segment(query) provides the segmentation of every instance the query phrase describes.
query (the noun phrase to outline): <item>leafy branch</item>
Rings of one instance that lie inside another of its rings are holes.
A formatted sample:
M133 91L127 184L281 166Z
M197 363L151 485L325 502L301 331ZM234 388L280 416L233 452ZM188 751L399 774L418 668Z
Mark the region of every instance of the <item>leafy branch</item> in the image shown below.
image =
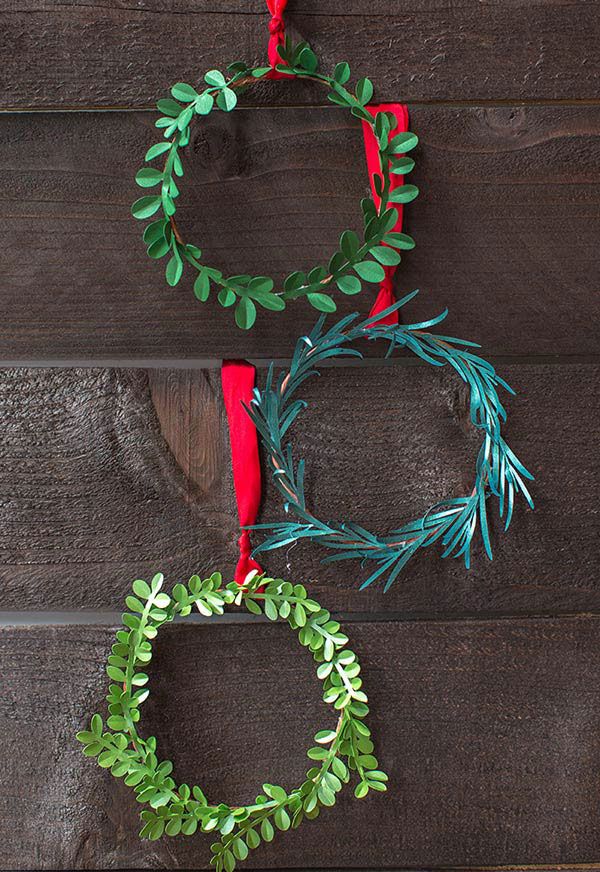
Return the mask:
M158 142L147 151L145 159L149 164L160 158L163 162L162 170L151 166L140 169L136 176L136 183L144 188L160 187L160 192L141 197L132 206L132 215L141 220L152 218L159 210L163 215L146 226L143 236L149 258L158 259L168 256L165 272L167 284L175 287L182 278L186 265L195 272L194 295L202 302L207 301L214 288L221 307L235 306L235 321L244 330L254 325L258 306L273 311L282 311L288 302L304 297L320 312L334 312L337 306L330 292L336 289L347 295L361 293L362 282L377 283L384 278L383 266L399 264L401 250L415 247L410 236L392 231L398 217L395 205L411 202L419 193L414 185L402 185L391 191L391 174L407 174L414 166L414 161L404 155L418 144L417 137L411 133L392 134L397 121L393 113L379 112L374 118L366 108L373 94L373 85L368 78L359 79L353 91L346 87L351 74L347 63L339 63L330 77L319 72L317 58L305 41L294 45L287 40L278 50L283 64L277 68L294 77L309 79L327 87L329 100L350 110L353 115L371 126L379 148L380 170L374 177L374 185L381 202L377 208L371 198L361 200L363 223L362 239L350 229L341 234L338 247L326 265L318 265L308 272L294 271L286 278L281 289L276 289L272 277L243 274L226 277L219 269L203 264L201 248L185 241L175 222L176 202L180 192L176 179L185 174L179 151L189 145L191 124L199 116L206 116L216 108L229 113L237 106L238 94L251 84L267 80L271 67L250 68L240 61L229 65L227 77L216 69L204 75L205 88L199 91L189 84L178 83L171 88L171 96L156 103L161 114L156 123L166 141Z
M508 529L513 513L515 496L520 492L532 509L533 502L525 482L534 478L518 459L501 434L501 425L506 419L506 412L499 398L498 387L514 393L490 363L469 351L477 344L428 332L427 328L437 325L446 317L447 311L427 322L404 325L382 325L378 320L402 306L415 296L416 290L382 313L358 323L356 314L346 317L325 332L323 316L309 335L298 340L290 369L275 380L273 366L269 370L265 390L255 390L249 413L261 436L267 451L275 484L283 498L285 511L295 520L260 524L253 528L268 531L270 535L255 549L255 553L282 547L302 539L316 541L335 552L326 561L353 559L376 562L377 567L360 587L365 588L381 576L386 576L385 591L389 588L411 557L422 547L427 547L439 540L444 548L442 556L462 557L468 569L474 532L479 528L487 555L492 560L487 505L490 496L498 500L500 517L505 517L504 529ZM425 514L384 536L374 534L352 522L322 521L307 508L304 486L304 461L294 462L291 443L285 441L286 433L307 404L293 397L305 380L318 373L316 367L326 360L347 356L362 357L361 352L348 346L357 339L387 340L390 354L395 347L408 349L426 362L437 367L452 366L470 390L470 421L484 436L476 461L475 480L471 493L462 497L446 499L429 508Z
M150 584L140 579L133 583L133 594L125 598L129 611L122 615L124 629L118 630L105 671L112 681L107 698L109 715L105 726L99 713L92 716L89 728L76 734L86 756L95 757L99 765L134 789L138 803L143 804L141 837L156 840L163 836L192 835L198 830L219 833L220 839L212 844L212 863L218 872L229 872L263 841L271 842L277 830L284 831L319 815L321 808L333 806L342 787L349 782L352 771L359 777L354 794L361 799L371 790L385 791L387 776L378 767L368 726L363 721L369 711L356 654L347 647L348 639L330 613L309 597L303 585L251 573L240 588L235 582L223 587L221 574L215 573L204 581L194 574L186 585L176 584L170 596L162 591L163 575L156 575ZM142 738L138 731L142 705L149 695L145 670L152 657L152 643L162 625L197 608L204 616L220 615L230 605L244 605L251 614L265 615L270 621L285 620L298 635L300 643L312 653L323 688L323 698L338 714L335 728L317 731L314 745L306 754L315 765L310 767L302 785L289 791L279 785L265 783L255 802L245 806L210 803L199 786L177 785L172 776L173 764L167 760L159 762L155 737Z

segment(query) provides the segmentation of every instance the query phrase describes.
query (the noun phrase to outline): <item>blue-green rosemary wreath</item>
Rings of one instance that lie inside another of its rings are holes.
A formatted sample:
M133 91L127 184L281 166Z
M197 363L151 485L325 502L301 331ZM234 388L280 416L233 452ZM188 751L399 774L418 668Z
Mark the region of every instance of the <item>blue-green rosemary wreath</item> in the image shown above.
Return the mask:
M501 425L507 417L498 395L498 386L515 394L490 363L469 351L476 343L428 332L428 328L438 324L447 316L447 311L426 322L404 325L381 325L374 322L401 307L419 292L415 291L384 312L358 323L356 314L347 316L325 332L324 317L320 318L309 336L302 337L297 343L290 369L274 380L273 364L269 370L265 390L256 390L248 412L255 423L265 445L275 484L285 501L285 510L297 520L258 524L253 529L268 530L270 534L255 550L255 554L287 545L303 538L318 542L336 552L326 558L325 562L355 558L376 563L378 568L362 583L361 588L386 575L385 590L389 588L408 561L418 550L440 540L444 549L442 556L463 557L468 569L473 536L479 525L487 556L493 559L487 517L487 499L493 496L498 499L500 516L505 518L505 531L511 523L515 495L521 492L532 509L533 503L524 480L533 478L501 436ZM322 361L345 356L362 357L361 352L348 346L357 339L388 340L390 354L396 346L410 350L424 361L438 367L448 365L455 369L470 390L470 418L473 425L485 435L477 458L474 487L468 496L445 499L429 508L423 516L384 536L376 535L353 523L325 522L315 517L306 506L304 487L304 461L294 462L291 443L284 441L290 427L307 403L293 397L305 380L318 373L315 367Z
M233 872L237 861L245 860L250 850L273 839L275 831L298 827L304 818L315 819L322 808L334 806L338 793L354 774L358 781L353 792L358 799L373 791L386 791L387 775L379 769L369 728L364 720L369 711L356 655L348 646L348 639L330 613L309 597L303 585L250 573L241 587L234 582L224 586L219 572L203 580L195 574L186 585L176 583L170 596L161 590L164 576L157 574L150 583L137 579L125 603L129 611L122 616L124 628L119 630L105 671L112 681L107 698L109 714L105 728L100 714L93 714L89 728L76 734L86 756L97 758L97 764L135 790L137 801L146 807L140 814L144 824L139 836L155 841L163 836L192 835L198 830L220 836L210 847L216 872ZM337 711L337 724L314 735L316 745L308 750L307 756L313 763L300 787L289 790L266 782L254 803L242 807L210 802L199 786L178 785L172 777L173 765L169 760L158 761L156 737L143 738L138 731L142 705L148 696L146 667L152 657L152 644L161 626L179 615L188 616L195 606L204 616L221 615L229 604L244 605L251 614L264 614L270 621L283 620L297 633L301 644L308 648L317 664L317 675L324 685L323 700Z

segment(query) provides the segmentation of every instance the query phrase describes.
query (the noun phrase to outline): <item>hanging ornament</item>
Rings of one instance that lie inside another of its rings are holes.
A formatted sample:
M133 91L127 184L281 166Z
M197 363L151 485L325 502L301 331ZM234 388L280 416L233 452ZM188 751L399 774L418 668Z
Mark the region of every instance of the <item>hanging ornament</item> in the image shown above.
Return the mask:
M462 557L469 568L473 536L479 528L487 556L493 559L487 516L489 499L496 499L507 530L511 521L515 496L520 493L533 509L533 503L526 484L533 477L518 459L502 435L501 428L507 417L498 394L499 387L514 393L489 362L473 353L474 343L430 332L429 328L437 325L446 317L447 311L429 321L411 324L385 323L416 294L416 290L383 312L358 323L356 314L348 316L326 330L323 316L309 335L297 341L290 369L275 380L273 366L269 369L265 390L256 390L248 411L263 440L276 487L284 501L284 510L294 519L254 526L271 534L255 551L255 555L305 538L334 551L325 561L357 559L364 565L370 563L376 567L362 584L363 589L382 576L386 591L405 565L418 550L440 542L443 556ZM412 520L387 534L373 533L350 521L325 521L315 516L306 503L304 460L294 460L292 443L287 440L287 432L307 404L296 393L307 379L316 374L319 363L337 358L363 356L352 344L360 340L387 340L390 354L396 346L411 352L425 362L437 367L451 366L468 387L471 424L484 436L476 459L473 488L467 495L445 499L427 509L422 517Z
M159 116L155 126L163 131L163 140L149 148L144 159L150 166L140 169L136 176L137 185L157 190L140 198L132 206L132 216L141 220L154 219L145 228L143 235L149 257L155 259L167 258L165 272L166 282L171 286L178 285L186 270L194 275L193 289L198 301L207 302L213 290L221 307L234 307L236 325L243 329L250 329L256 320L258 306L270 311L281 311L291 302L304 299L321 312L334 312L337 307L332 293L351 295L361 293L363 283L374 284L386 281L386 270L400 262L400 250L414 247L412 238L394 231L400 206L414 199L419 192L414 185L398 185L396 181L412 170L415 162L404 154L416 146L418 137L404 129L397 131L398 118L394 111L374 110L369 104L373 96L373 83L366 77L349 86L350 69L347 63L338 63L330 76L319 71L317 57L305 41L295 45L283 37L283 3L272 0L269 52L270 65L252 68L241 62L230 63L225 74L218 70L210 70L204 76L204 87L199 89L185 83L174 84L169 97L158 101ZM319 264L307 271L290 272L280 288L270 276L242 274L229 276L206 261L201 248L185 239L176 222L177 203L184 171L180 153L189 143L192 123L216 110L230 112L236 107L239 94L262 81L274 78L293 78L313 81L325 87L330 102L347 109L370 129L372 136L371 150L381 169L374 191L378 207L370 197L360 202L364 227L360 235L348 230L341 234L338 247L331 255L326 265Z

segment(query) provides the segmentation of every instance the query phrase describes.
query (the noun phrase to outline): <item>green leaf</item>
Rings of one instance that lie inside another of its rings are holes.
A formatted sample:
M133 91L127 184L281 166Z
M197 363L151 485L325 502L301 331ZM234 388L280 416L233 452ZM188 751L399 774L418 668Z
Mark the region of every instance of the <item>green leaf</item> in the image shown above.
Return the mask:
M260 837L257 832L253 829L249 829L246 833L246 840L249 848L253 849L257 848L260 844Z
M166 228L169 224L162 218L152 222L146 226L143 235L143 240L148 246L158 240L164 240Z
M150 587L147 582L141 579L138 579L134 581L132 588L135 594L139 597L144 600L148 599L151 593Z
M170 259L167 265L165 273L167 283L172 287L177 285L181 278L183 271L183 264L181 258L175 253Z
M155 240L148 248L147 251L148 256L154 259L158 259L162 257L170 251L170 245L165 238Z
M237 94L230 88L227 87L217 93L216 102L218 106L222 111L229 112L233 110L237 103Z
M410 250L414 249L415 245L413 238L406 234L394 231L386 234L384 238L385 242L401 250Z
M294 609L294 619L298 627L303 627L306 623L306 613L303 607L300 603L297 603Z
M98 714L94 714L91 719L90 726L91 732L98 737L101 736L103 724L101 716Z
M275 800L279 803L282 803L286 801L288 797L287 792L281 786L268 784L263 784L262 788L265 794L270 798Z
M150 217L157 211L161 203L161 199L160 196L145 196L135 201L131 208L131 214L136 218L140 220Z
M171 143L167 142L160 142L150 147L146 153L145 157L145 161L150 161L159 156L167 151L171 148Z
M185 102L189 102L196 99L198 95L197 91L191 86L188 84L179 82L172 86L171 91L172 96L176 99Z
M244 602L249 612L257 615L261 615L262 613L261 609L257 602L249 598L245 598Z
M197 831L198 821L194 818L190 818L185 820L181 828L182 833L186 835L192 835Z
M368 793L369 789L369 785L365 782L360 782L356 787L354 793L355 797L360 799L365 797Z
M264 602L264 606L265 614L271 621L276 621L278 617L277 607L271 599L267 598Z
M352 261L354 258L359 248L360 243L357 234L350 230L346 230L341 234L340 241L340 248L346 259Z
M318 59L314 52L306 46L300 53L298 61L299 66L312 73L316 71L318 67Z
M283 831L287 831L290 827L290 819L287 813L284 808L278 808L275 813L273 818L275 824L279 830Z
M357 294L363 289L359 278L352 275L345 275L337 278L336 283L341 292L348 295Z
M332 297L327 294L315 292L306 294L308 300L313 307L319 311L329 313L335 311L337 307L335 302Z
M153 602L159 609L167 608L171 601L170 597L165 593L160 593L156 595Z
M225 79L222 73L218 70L213 70L208 71L204 76L204 80L208 85L220 88L225 86Z
M233 842L232 847L233 852L236 858L241 861L245 860L249 854L248 847L244 841L240 837Z
M210 280L206 271L202 270L199 273L194 283L193 290L195 295L201 302L205 302L208 298L210 293Z
M336 738L337 733L332 730L322 730L317 732L315 736L315 741L321 744L328 744Z
M225 287L219 291L217 298L221 306L225 307L229 307L235 303L237 298L235 292L231 288Z
M256 319L256 307L254 303L249 297L246 296L241 298L235 310L235 320L238 327L246 330L252 327Z
M325 748L319 747L313 747L308 750L307 755L309 759L317 761L324 760L328 756L328 752Z
M110 665L106 667L106 672L109 678L115 681L120 682L124 682L126 678L125 674L121 668L114 666Z
M222 855L222 859L223 865L225 872L233 872L236 866L235 859L233 853L229 850L225 850Z
M144 609L144 605L140 600L135 597L130 595L126 597L125 603L127 607L132 611L141 613Z
M403 132L394 137L389 144L389 147L394 154L402 154L411 150L418 144L418 137L414 134L410 132Z
M373 83L366 77L359 80L356 87L356 98L363 106L370 101L373 95Z
M360 277L366 281L374 283L382 281L385 277L385 273L381 265L373 261L363 261L354 265L353 268Z
M389 201L395 203L408 203L415 199L419 195L419 190L416 186L408 184L404 184L391 191L389 195Z
M270 821L265 818L261 823L261 835L263 840L267 842L271 842L274 836L274 830L272 825Z
M397 265L400 262L401 258L395 249L385 246L376 246L370 249L370 254L378 260L381 264L391 266Z
M205 92L199 96L195 103L195 108L198 115L207 115L212 111L214 103L214 99L211 93Z
M341 62L336 65L333 75L334 80L340 84L344 84L349 80L351 72L349 64L346 62Z
M390 170L392 174L401 175L407 174L414 169L415 163L411 158L405 157L400 157L402 158L393 159L391 163L391 168Z

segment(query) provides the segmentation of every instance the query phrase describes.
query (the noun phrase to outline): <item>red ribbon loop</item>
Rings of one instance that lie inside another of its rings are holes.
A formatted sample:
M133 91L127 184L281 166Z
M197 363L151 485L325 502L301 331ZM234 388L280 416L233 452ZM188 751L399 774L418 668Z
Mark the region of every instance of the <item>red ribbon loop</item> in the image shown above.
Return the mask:
M380 199L376 192L374 185L374 176L380 172L380 164L378 144L370 124L363 121L363 133L367 165L374 203L379 207ZM393 279L397 266L385 266L385 276L380 285L380 290L369 315L376 315L390 306L396 301L393 289ZM366 108L374 118L380 111L392 112L397 120L397 125L391 132L391 136L408 131L408 110L406 105L392 103L367 106ZM379 320L374 324L398 324L398 312L396 311ZM393 230L397 232L402 230L403 207L399 204L393 204L398 213L398 218ZM404 176L392 174L390 178L390 191L404 183Z
M283 63L277 51L278 47L283 44L285 37L285 27L283 13L287 4L287 0L267 0L267 4L271 17L268 27L270 35L268 46L268 57L269 65L273 68L266 78L275 79L287 78L286 74L276 70L275 65Z
M261 497L261 474L256 427L243 407L250 404L255 382L255 368L246 361L227 360L223 361L221 375L225 407L228 420L231 450L233 477L240 527L244 528L255 523L258 513ZM242 529L238 542L240 554L234 578L237 584L242 585L247 575L254 570L262 573L260 565L251 556L252 549L250 535L248 529Z

